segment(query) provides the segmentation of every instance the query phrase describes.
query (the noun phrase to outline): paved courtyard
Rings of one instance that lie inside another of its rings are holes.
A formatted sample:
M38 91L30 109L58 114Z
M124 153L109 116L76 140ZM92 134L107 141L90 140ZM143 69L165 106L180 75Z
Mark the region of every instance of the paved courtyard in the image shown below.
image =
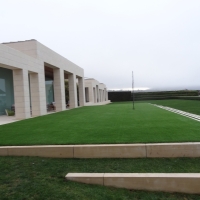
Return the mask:
M0 125L11 123L18 121L20 121L16 119L15 116L9 116L3 115L1 116L0 117Z

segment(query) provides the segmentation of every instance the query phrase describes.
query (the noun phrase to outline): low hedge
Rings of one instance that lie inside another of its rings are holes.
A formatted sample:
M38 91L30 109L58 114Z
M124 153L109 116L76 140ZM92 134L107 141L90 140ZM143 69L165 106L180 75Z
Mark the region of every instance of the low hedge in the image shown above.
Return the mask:
M198 91L190 90L182 90L180 91L170 91L152 92L134 92L134 100L153 100L170 99L188 99L199 100L198 93L199 95ZM133 97L131 91L109 91L108 93L108 97L111 102L126 101L132 101L133 99Z

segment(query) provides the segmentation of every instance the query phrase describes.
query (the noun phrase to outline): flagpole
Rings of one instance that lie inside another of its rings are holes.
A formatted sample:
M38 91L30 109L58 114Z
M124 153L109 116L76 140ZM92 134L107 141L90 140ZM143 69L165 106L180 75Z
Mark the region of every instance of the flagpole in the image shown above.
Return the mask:
M133 100L132 98L133 102L133 110L134 108L134 79L133 70L132 73L132 96Z

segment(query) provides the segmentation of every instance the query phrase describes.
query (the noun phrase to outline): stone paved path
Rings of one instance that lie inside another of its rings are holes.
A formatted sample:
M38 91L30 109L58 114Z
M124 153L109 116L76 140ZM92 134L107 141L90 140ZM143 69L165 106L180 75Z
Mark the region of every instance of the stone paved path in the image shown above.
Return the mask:
M16 119L15 116L9 116L4 115L0 116L0 125L2 125L14 122L18 121L20 121Z
M183 116L187 117L200 122L200 116L195 114L190 113L176 109L160 105L154 104L150 104L160 108L164 109L168 111L170 111Z

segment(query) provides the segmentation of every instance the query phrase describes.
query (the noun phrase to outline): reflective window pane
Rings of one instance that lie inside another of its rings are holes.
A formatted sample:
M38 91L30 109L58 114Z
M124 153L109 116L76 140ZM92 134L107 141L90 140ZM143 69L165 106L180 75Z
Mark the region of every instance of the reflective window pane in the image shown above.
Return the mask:
M13 77L12 70L6 69L0 67L0 115L4 115L5 113L5 109L11 110L11 107L14 103L14 98L13 81Z

